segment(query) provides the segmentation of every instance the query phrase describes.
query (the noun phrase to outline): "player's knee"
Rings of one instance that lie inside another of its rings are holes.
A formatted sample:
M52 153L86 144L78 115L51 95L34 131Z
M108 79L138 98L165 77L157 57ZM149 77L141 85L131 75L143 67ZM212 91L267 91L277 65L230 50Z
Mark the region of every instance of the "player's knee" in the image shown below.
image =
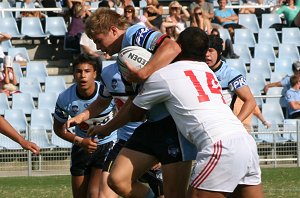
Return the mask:
M96 189L90 189L87 193L87 198L98 198L98 192L100 192Z
M130 192L130 187L127 185L129 184L118 177L111 174L110 174L107 181L108 182L108 186L114 191L118 194L124 197L128 197L127 196Z

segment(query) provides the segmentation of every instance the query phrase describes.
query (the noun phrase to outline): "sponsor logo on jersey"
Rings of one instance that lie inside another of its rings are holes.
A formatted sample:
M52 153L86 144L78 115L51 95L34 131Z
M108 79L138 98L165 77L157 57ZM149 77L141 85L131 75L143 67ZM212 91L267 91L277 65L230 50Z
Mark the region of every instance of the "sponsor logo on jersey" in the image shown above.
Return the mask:
M179 153L179 148L178 147L174 145L170 145L169 147L168 145L168 154L172 156L172 157L176 157Z
M118 84L117 80L116 79L112 79L111 85L114 90L117 88Z
M238 89L246 85L247 85L246 80L243 76L239 76L241 77L236 78L234 81L229 84L229 87L231 91Z
M71 109L73 110L71 110L75 115L79 110L79 109L78 105L72 105Z
M138 30L137 29L135 40L135 44L139 46L144 46L145 42L147 41L148 35L152 33L154 31L147 28L142 28Z

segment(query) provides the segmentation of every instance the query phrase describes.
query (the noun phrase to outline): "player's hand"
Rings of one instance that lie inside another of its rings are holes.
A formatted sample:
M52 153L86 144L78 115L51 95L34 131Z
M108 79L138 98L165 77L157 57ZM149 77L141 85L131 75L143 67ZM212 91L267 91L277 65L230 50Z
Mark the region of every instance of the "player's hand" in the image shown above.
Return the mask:
M82 141L80 146L88 153L92 153L96 151L97 147L97 141L92 138L84 138Z
M65 131L65 133L67 133L69 128L77 125L81 123L82 121L83 123L83 119L79 116L76 116L68 120L67 121L64 125Z
M40 153L40 149L35 143L25 140L24 141L20 143L21 147L26 150L29 150L33 153L37 155L41 154Z
M126 67L128 70L128 72L124 73L123 74L124 77L126 81L130 82L130 83L134 82L137 83L141 83L146 79L143 76L143 70L141 69L139 70L135 67L131 65L126 61L124 63Z
M157 170L161 168L161 163L160 162L156 164L150 169L154 170Z
M96 135L97 135L99 139L101 139L105 137L110 135L110 133L108 133L103 130L103 126L99 125L95 125L97 126L90 127L88 130L87 134L92 137Z

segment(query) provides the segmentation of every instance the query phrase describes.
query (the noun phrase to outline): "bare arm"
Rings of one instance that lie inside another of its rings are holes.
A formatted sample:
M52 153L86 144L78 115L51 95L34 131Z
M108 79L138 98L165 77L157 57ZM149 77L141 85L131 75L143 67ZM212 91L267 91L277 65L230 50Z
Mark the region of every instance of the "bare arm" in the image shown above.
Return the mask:
M238 115L237 114L238 119L242 121L246 119L253 111L256 105L255 99L254 98L248 86L245 86L239 89L235 90L235 92L237 95L244 103Z
M289 103L289 104L293 110L300 110L300 102L298 101L292 101L290 102Z
M8 40L12 38L12 36L6 33L0 32L0 42Z
M282 85L280 81L276 82L270 83L266 85L265 84L264 91L266 93L267 93L269 89L269 88L276 87L282 87Z
M258 106L256 106L253 112L253 115L257 117L262 123L264 125L268 128L272 127L271 126L265 119L262 114Z

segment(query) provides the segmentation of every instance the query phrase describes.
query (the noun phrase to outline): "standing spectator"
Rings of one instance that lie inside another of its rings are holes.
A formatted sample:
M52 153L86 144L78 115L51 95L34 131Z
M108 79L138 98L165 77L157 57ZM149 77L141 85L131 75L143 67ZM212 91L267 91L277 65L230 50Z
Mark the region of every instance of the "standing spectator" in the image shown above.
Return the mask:
M208 19L203 16L203 12L200 7L195 7L193 14L192 20L191 23L191 27L198 27L204 31L209 35L211 34L212 29L212 25L209 19Z
M215 15L216 21L220 24L225 28L227 28L231 36L232 37L233 37L234 31L234 29L238 28L242 28L242 26L238 24L238 16L231 8L227 8L225 7L227 4L227 0L218 0L219 6L220 7L215 10Z
M12 38L11 35L8 34L3 32L0 32L0 63L3 63L3 60L5 56L3 49L1 45L2 42L8 40L10 40Z
M156 30L160 30L161 25L163 21L162 18L163 10L163 6L159 4L158 0L147 0L147 5L144 11L144 16L146 16L148 20L152 25L153 26L152 29Z
M288 104L288 114L290 119L300 119L300 76L298 75L293 75L292 77L291 75L290 82L291 88L288 90L287 91L285 95L285 98Z
M175 29L175 33L174 37L177 38L180 33L187 27L186 21L189 19L190 15L186 9L177 1L172 1L169 5L169 14L164 21L161 26L161 31L162 33L166 33L166 29L169 28L172 30Z
M275 9L272 10L273 13L282 14L283 14L285 19L287 22L287 26L290 27L296 27L294 20L295 19L297 15L300 10L300 0L287 0L286 3L282 3L282 1L280 1L278 2L283 4L279 4L274 7Z
M4 66L2 70L1 72L0 70L0 93L4 93L8 96L17 91L17 77L12 65L12 60L10 60L10 63L7 63L7 61L5 59L12 59L12 57L7 56L4 58Z
M79 56L73 63L73 74L75 82L73 85L61 93L58 98L56 104L54 116L54 130L57 135L63 139L72 143L73 143L71 155L71 167L70 167L73 196L74 198L91 197L98 197L99 192L108 186L101 185L102 177L102 169L108 153L115 143L117 136L116 132L114 132L108 137L102 139L87 136L87 130L94 125L104 124L113 117L112 105L102 112L80 124L75 126L75 134L69 131L65 132L64 123L71 117L73 117L79 114L83 111L94 101L98 98L98 95L103 85L95 80L96 76L96 62L88 59L83 56ZM106 105L110 105L109 101Z

